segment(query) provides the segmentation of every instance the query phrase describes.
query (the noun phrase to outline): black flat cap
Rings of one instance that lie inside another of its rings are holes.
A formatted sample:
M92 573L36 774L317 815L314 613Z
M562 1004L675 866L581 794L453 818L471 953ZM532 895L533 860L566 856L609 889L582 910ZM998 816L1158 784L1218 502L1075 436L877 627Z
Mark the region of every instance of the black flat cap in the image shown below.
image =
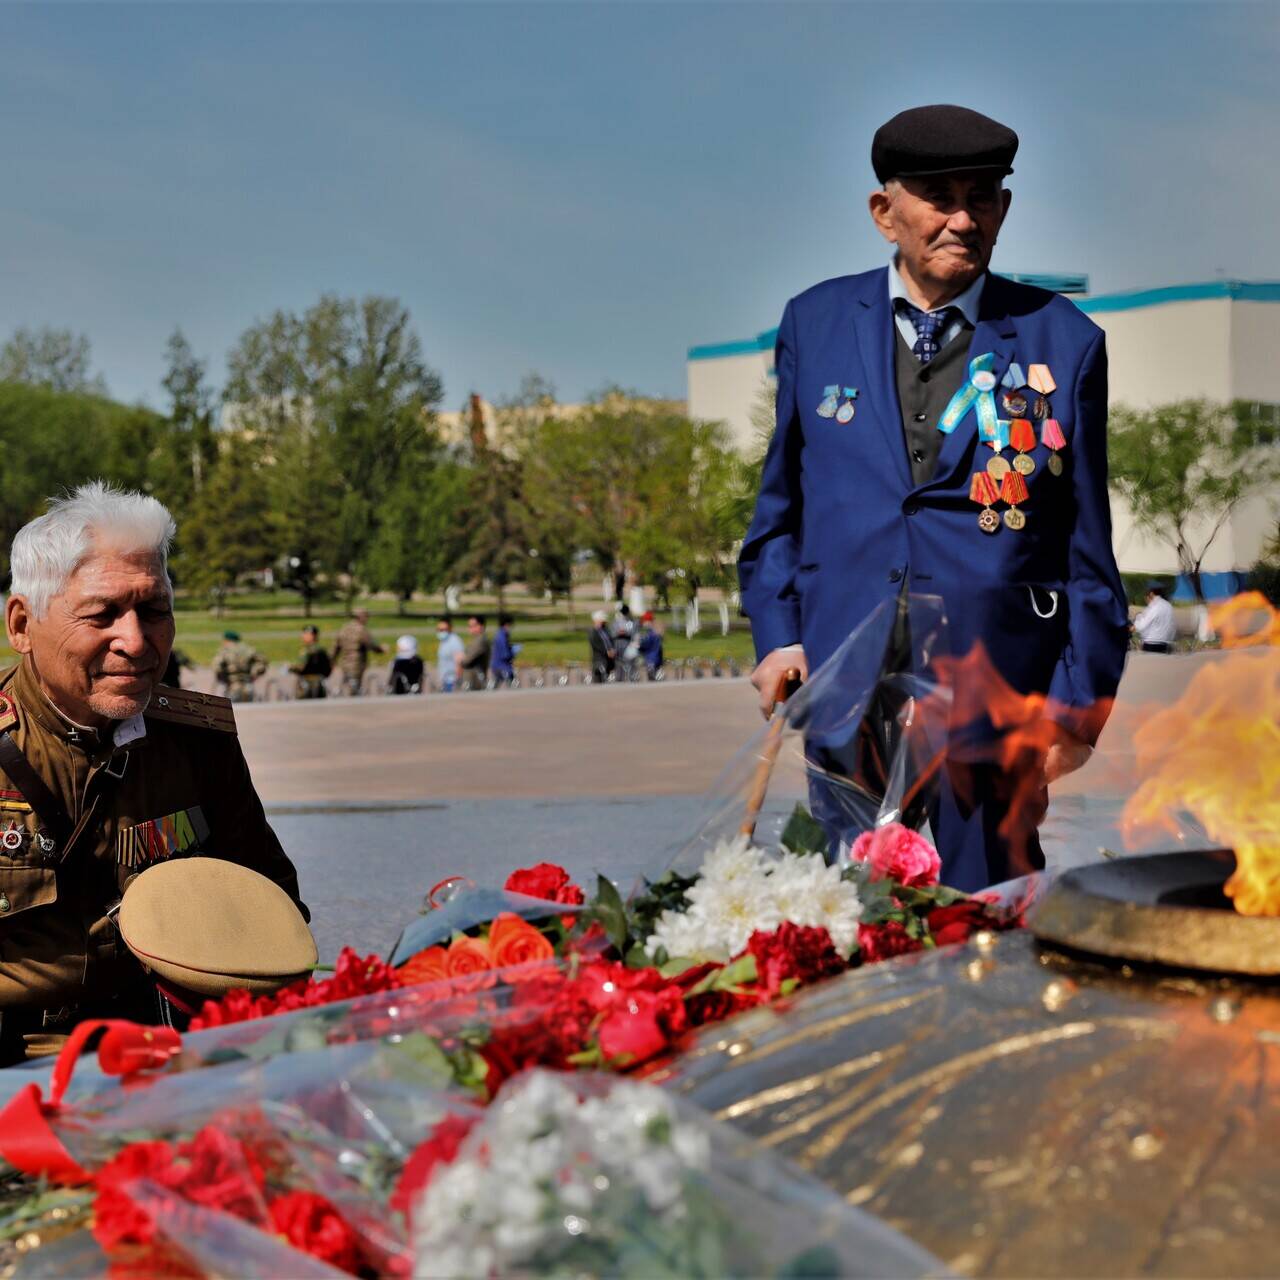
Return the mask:
M882 183L892 178L972 170L997 170L1004 174L1010 174L1019 139L1013 130L982 114L960 106L941 104L909 109L898 114L878 129L872 143L871 159L876 176Z

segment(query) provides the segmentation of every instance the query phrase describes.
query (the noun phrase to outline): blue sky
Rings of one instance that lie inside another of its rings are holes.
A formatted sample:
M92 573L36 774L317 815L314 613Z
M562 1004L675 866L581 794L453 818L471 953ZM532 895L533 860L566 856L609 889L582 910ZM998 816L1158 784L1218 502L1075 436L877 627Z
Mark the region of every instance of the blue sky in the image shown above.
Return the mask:
M1280 4L1036 3L648 4L0 5L0 338L22 323L83 329L115 395L159 404L165 337L180 323L220 384L236 335L276 307L303 308L322 292L395 294L407 304L453 408L473 389L497 399L536 369L569 401L609 382L682 397L687 346L747 337L776 323L787 297L821 278L878 265L886 254L866 215L870 134L896 110L928 101L961 101L1019 130L1014 203L994 264L1008 271L1088 271L1096 292L1204 279L1280 277Z

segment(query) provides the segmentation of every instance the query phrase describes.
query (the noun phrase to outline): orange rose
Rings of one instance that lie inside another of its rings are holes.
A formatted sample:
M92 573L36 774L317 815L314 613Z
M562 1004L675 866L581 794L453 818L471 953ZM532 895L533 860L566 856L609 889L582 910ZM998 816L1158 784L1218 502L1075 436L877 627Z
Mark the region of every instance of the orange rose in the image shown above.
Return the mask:
M446 953L446 972L457 990L463 992L480 990L493 986L496 980L492 967L489 946L484 940L460 935L453 939Z
M448 977L446 949L437 945L425 949L415 954L397 970L397 974L400 985L409 986L441 981Z
M534 964L553 959L554 951L550 942L541 932L513 913L500 913L490 925L488 943L494 968ZM540 966L538 970L504 975L505 980L514 983L542 976Z

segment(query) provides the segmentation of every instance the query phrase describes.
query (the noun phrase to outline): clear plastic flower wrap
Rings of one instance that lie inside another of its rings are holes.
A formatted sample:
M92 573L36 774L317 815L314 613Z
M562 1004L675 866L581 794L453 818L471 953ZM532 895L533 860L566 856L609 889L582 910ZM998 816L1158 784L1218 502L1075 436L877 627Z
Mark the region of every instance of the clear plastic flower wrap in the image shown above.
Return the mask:
M557 1276L674 1277L783 1276L908 1277L942 1274L942 1264L878 1220L848 1205L794 1166L654 1085L608 1077L531 1071L509 1082L477 1123L442 1145L411 1211L416 1276L424 1277Z
M713 786L692 833L669 857L665 869L685 878L696 873L709 853L745 836L762 849L820 849L830 861L844 860L859 836L898 823L914 831L925 828L933 794L939 786L949 786L963 809L976 773L989 768L1001 770L1010 788L1008 825L1015 863L1036 825L1051 866L1068 867L1119 851L1140 852L1164 848L1208 848L1214 844L1199 823L1187 813L1169 812L1162 832L1140 841L1126 840L1121 828L1121 809L1138 783L1133 737L1161 706L1175 698L1207 655L1173 659L1159 668L1159 682L1142 672L1122 685L1121 697L1087 708L1067 708L1040 694L1017 691L980 642L957 655L940 597L912 594L903 602L887 602L876 609L736 753ZM1100 739L1085 767L1053 784L1049 816L1044 817L1043 763L1061 725ZM1011 895L1025 897L1032 886L1021 885Z

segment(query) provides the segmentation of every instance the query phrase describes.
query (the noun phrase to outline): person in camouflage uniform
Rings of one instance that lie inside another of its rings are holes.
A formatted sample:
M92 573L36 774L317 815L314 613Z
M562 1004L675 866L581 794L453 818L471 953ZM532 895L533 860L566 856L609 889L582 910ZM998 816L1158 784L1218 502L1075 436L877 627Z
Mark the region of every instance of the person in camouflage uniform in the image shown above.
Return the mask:
M318 628L309 624L302 630L302 648L298 658L288 669L297 676L296 696L301 700L327 697L326 679L333 668L328 654L318 642Z
M215 678L226 688L226 696L234 703L254 701L255 695L254 681L268 670L266 661L253 647L242 641L238 632L229 630L224 633L223 644L215 658L214 669Z
M368 612L364 609L357 609L335 635L333 660L342 672L345 691L349 696L359 696L370 653L382 654L385 650L374 638L368 628Z

